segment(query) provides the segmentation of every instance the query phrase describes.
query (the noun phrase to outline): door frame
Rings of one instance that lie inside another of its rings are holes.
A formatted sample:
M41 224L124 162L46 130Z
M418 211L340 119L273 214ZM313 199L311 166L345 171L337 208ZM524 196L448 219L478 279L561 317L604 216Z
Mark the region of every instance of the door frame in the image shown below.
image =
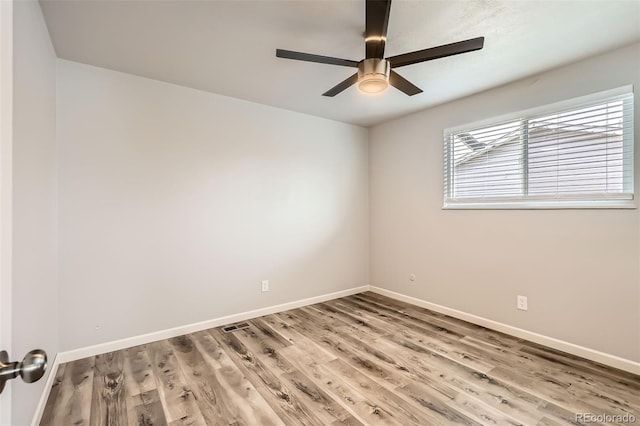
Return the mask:
M13 100L13 0L0 0L0 350L6 350L11 357L12 341L12 186ZM11 425L11 385L9 381L0 398L0 425Z

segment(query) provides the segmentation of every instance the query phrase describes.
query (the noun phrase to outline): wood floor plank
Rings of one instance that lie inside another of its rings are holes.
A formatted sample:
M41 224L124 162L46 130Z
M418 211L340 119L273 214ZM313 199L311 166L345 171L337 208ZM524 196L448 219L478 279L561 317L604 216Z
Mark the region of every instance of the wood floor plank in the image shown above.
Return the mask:
M540 365L536 370L544 377L552 376L570 383L569 393L577 399L589 401L589 405L603 412L612 412L616 410L631 414L640 413L640 392L631 390L628 392L621 391L611 386L607 378L601 377L596 380L591 377L580 375L566 373L563 369L555 368L551 368L547 365Z
M530 424L534 424L542 417L536 408L544 401L507 380L501 380L496 376L491 376L463 365L434 353L428 357L399 352L397 343L381 339L377 342L381 350L412 363L424 374L463 392L499 409L512 416L523 420Z
M566 424L577 425L581 425L576 420L575 412L564 408L552 403L544 401L539 408L540 412L545 415L547 421L553 420L553 421L562 423Z
M375 338L390 333L386 325L365 320L357 315L336 307L332 304L328 303L321 303L307 307L309 311L315 311L325 316L338 319L372 338Z
M235 365L226 353L222 346L222 344L215 339L209 331L199 331L190 335L202 355L207 363L212 369L217 370L227 367L235 367Z
M152 364L147 351L147 345L142 345L123 350L124 360L124 369L126 377L125 383L126 393L133 396L150 391L156 390L157 386L154 373L153 374Z
M415 407L421 409L422 416L429 416L430 419L429 424L456 424L480 426L484 423L475 421L460 411L458 405L452 408L442 396L434 392L425 391L424 387L417 389L415 384L408 384L395 390L398 395L411 402Z
M481 350L472 346L468 346L461 337L454 333L449 333L441 332L438 327L426 327L418 321L406 321L400 318L393 318L392 321L384 322L375 316L372 312L366 311L362 311L356 308L353 315L356 315L364 321L375 322L386 324L393 334L401 334L406 338L410 339L415 335L419 336L420 343L425 344L439 353L446 354L454 359L463 359L465 364L475 359L482 363L477 366L481 370L487 370L497 365L501 365L506 357L502 356L494 356L495 354L491 352ZM342 305L339 300L335 305ZM343 306L349 306L346 302Z
M391 333L395 338L402 339L413 342L416 347L421 347L429 351L435 352L486 373L496 365L482 358L482 354L477 354L473 349L453 340L446 336L439 336L435 335L429 330L416 325L409 326L407 322L396 321L388 323L387 327ZM355 314L350 314L350 317L362 322L368 324L370 328L375 327L379 329L383 326L377 323L379 320L365 313ZM340 308L333 308L331 312L342 311ZM319 305L322 307L330 306L328 303Z
M318 305L306 306L295 311L295 316L299 317L298 325L311 325L315 321L316 326L328 332L336 330L341 330L355 334L359 336L365 336L369 338L374 339L386 333L384 330L372 329L371 325L356 319L343 317L336 313L330 312Z
M336 401L326 392L317 385L308 377L298 370L281 375L281 378L291 385L294 391L303 402L315 412L321 421L325 424L357 424L362 425L362 423L354 418L343 406Z
M400 423L420 426L428 423L429 418L422 414L417 412L414 407L408 404L393 391L386 388L345 362L341 359L337 359L326 364L329 369L338 374L348 383L353 387L367 394L368 398L378 406L388 407L385 411Z
M473 396L493 406L498 407L506 413L534 424L542 416L536 411L542 400L516 387L468 367L459 364L437 354L427 357L416 355L400 350L396 344L385 339L379 339L378 344L380 349L410 364L430 380L424 382L446 396L448 394L442 391L442 386L448 386L444 389L453 388L459 392Z
M148 391L140 393L132 397L127 397L127 403L129 426L162 426L167 425L166 416L165 416L159 393L157 389L153 389Z
M264 320L264 317L251 320L250 323L260 331L264 335L268 336L269 338L278 342L283 346L280 347L286 347L292 345L293 341L289 338L284 335L275 328L270 325L269 323Z
M340 346L341 358L347 362L380 382L384 386L393 389L413 383L415 388L427 391L433 389L446 399L453 399L459 392L441 381L439 377L434 379L416 370L414 362L407 362L406 358L400 357L398 351L382 351L378 349L379 343L383 338L372 340L365 338L359 339L340 331L335 331L335 340L325 335L323 342L331 344L335 347Z
M260 318L263 321L270 326L273 330L281 335L285 339L295 345L302 339L308 339L303 334L298 331L293 321L285 316L281 316L277 313Z
M475 399L495 409L500 411L514 419L518 419L521 423L528 424L535 424L543 417L537 410L540 400L530 395L526 395L521 392L516 391L507 385L485 375L475 374L468 372L458 372L443 375L443 380L469 398Z
M370 302L353 300L356 296L349 298L339 299L336 304L360 313L360 316L375 321L383 321L388 324L394 324L398 329L416 331L420 335L445 344L443 348L462 354L467 354L472 357L479 358L491 365L498 365L516 360L521 368L530 368L531 360L527 357L517 357L514 349L496 345L485 340L472 340L471 336L461 334L457 331L452 331L453 327L448 327L443 324L433 324L433 318L421 319L406 315L394 314L392 310L384 310L377 305L373 306Z
M207 368L215 374L217 383L224 389L226 396L232 400L234 407L239 412L235 415L249 425L258 424L267 426L272 425L283 425L282 421L256 389L254 385L245 377L243 373L225 353L218 342L207 332L199 332L190 335L203 360L205 365L200 368Z
M364 292L352 297L362 298L391 307L407 314L411 317L422 319L447 329L458 329L460 334L480 336L485 340L492 343L509 348L519 348L522 343L521 339L474 324L433 311L401 301L393 299L371 292Z
M294 342L294 346L304 352L313 356L316 362L325 362L330 361L336 358L336 355L327 350L310 338L303 334L304 330L298 330L297 326L289 321L286 315L275 314L264 318L268 322L275 328L280 327L289 337Z
M337 330L327 331L317 328L312 323L307 325L307 330L313 331L321 345L334 353L341 359L355 368L363 370L367 375L376 380L380 380L380 384L390 389L406 385L410 379L404 377L400 374L388 368L381 362L369 356L363 351L355 347L350 343L343 339L344 334ZM320 321L319 316L315 321Z
M511 336L371 292L366 292L248 320L248 327L228 333L216 328L63 364L58 369L40 424L45 426L94 425L239 425L259 426L310 425L381 425L398 426L499 425L556 426L579 425L576 415L582 413L640 416L640 377Z
M165 340L152 343L147 345L147 348L155 376L158 383L158 390L165 414L168 424L191 425L201 425L206 424L198 406L194 398L193 392L187 382L174 354L173 348L169 342Z
M463 351L447 342L434 341L433 339L424 338L417 333L406 330L398 334L393 334L388 337L389 340L416 353L427 355L436 354L481 372L487 372L493 369L495 365L489 363L476 356L472 356L467 352Z
M121 426L126 425L128 417L124 386L124 351L116 351L96 356L95 361L94 380L91 407L91 413L90 426L96 426L104 425L107 426Z
M199 408L206 424L215 425L228 423L246 426L247 422L235 405L216 375L214 370L209 369L203 357L197 349L189 335L168 339L174 349L174 354L184 373L186 382L193 393L195 401Z
M440 416L447 412L449 418L456 418L464 424L473 424L463 417L447 407L447 401L456 397L458 391L418 373L410 363L404 364L391 353L387 355L360 340L351 338L340 332L336 332L337 339L343 339L334 341L328 336L324 336L324 342L331 342L335 347L340 346L340 359L389 390L395 391L409 402L414 404L414 408L421 409L428 408L421 415L430 417L432 422L444 421ZM431 402L425 406L424 399L425 395L430 395ZM414 395L423 395L419 398L415 398ZM373 341L372 346L377 344Z
M465 336L480 330L478 326L464 322L458 323L447 321L447 318L430 311L394 300L387 300L380 296L370 292L365 292L345 298L343 300L362 304L377 310L381 313L390 315L394 317L398 316L407 319L411 319L436 326L444 333L460 336Z
M52 424L54 417L54 408L56 407L60 389L62 383L65 375L65 371L68 364L62 364L58 366L55 378L53 382L45 409L41 418L40 425Z
M285 424L322 425L324 424L318 416L311 410L292 392L291 388L269 369L232 333L224 334L219 329L209 330L213 337L219 342L229 356L256 387L258 391L271 406Z
M65 367L64 374L51 416L51 420L49 424L56 426L78 425L85 426L90 425L91 411L91 404L93 389L93 382L95 361L95 357L90 357L75 361Z
M534 354L538 356L551 361L557 365L562 365L578 371L586 371L603 377L607 377L616 382L623 387L629 389L640 390L640 376L621 370L603 365L593 361L582 358L531 342L526 342L521 351L528 354Z
M348 298L327 302L328 304L332 303L345 310L350 310L353 312L365 311L370 317L376 318L386 324L393 322L404 324L409 327L416 326L418 330L427 330L445 337L459 339L466 335L450 327L448 328L434 324L432 316L427 320L419 318L413 317L407 314L400 314L391 309L385 309L379 305L361 300L362 299L352 298Z
M570 425L573 423L569 423L557 420L552 419L548 417L543 417L541 420L536 423L536 426L563 426Z
M125 397L127 408L128 421L130 425L162 424L166 424L166 420L157 390L157 385L147 350L147 345L141 345L123 350L124 355L125 393Z
M589 395L605 403L612 402L617 405L622 403L631 409L640 410L640 379L621 379L619 370L613 369L608 372L602 372L602 366L594 362L588 362L571 357L564 357L555 351L547 351L537 348L524 347L522 351L536 359L536 370L543 374L552 375L556 377L561 377L572 383L572 387ZM593 385L597 382L597 387Z
M335 357L331 360L319 361L313 354L301 349L297 346L292 346L282 350L289 355L296 364L300 366L300 370L308 371L310 376L314 382L321 386L340 404L347 410L353 414L354 418L364 424L387 425L401 425L399 421L395 420L388 407L383 406L369 399L365 392L361 392L355 387L346 382L342 377L323 365L327 362L334 361Z
M524 422L514 418L493 406L491 406L478 399L465 394L460 394L456 397L455 404L450 404L453 410L484 425L487 424L503 426L526 426Z
M570 382L566 382L554 377L544 375L533 372L526 374L519 373L517 376L504 367L498 367L490 372L490 375L508 381L545 400L541 405L541 411L547 413L551 409L561 409L565 412L570 413L582 413L586 412L595 413L602 412L602 407L597 406L597 400L591 399L584 399L572 391ZM617 408L622 415L625 412L624 407ZM563 420L567 420L572 416L568 416Z
M270 368L278 375L284 372L293 372L295 369L287 359L280 356L280 350L288 345L282 345L279 340L274 338L268 334L264 334L261 330L254 326L234 332L232 336L240 342L255 356L259 358L265 367Z
M392 389L408 385L409 381L419 379L421 383L415 386L423 389L422 383L425 377L419 378L412 372L412 368L400 365L394 359L375 349L375 341L366 338L360 339L352 338L348 333L335 330L331 333L325 330L315 329L314 333L322 335L317 338L324 344L329 346L344 361L356 369L360 370L381 385ZM307 325L307 331L312 331L314 323L319 322L320 318L315 318L316 320ZM447 393L453 398L450 388ZM369 341L370 346L364 341ZM316 315L309 312L311 316Z

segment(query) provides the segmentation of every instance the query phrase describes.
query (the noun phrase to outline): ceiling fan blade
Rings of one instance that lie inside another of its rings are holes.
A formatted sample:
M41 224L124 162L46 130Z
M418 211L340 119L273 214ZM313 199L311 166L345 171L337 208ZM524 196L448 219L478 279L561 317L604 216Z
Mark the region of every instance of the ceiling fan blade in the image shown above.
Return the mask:
M399 55L387 58L392 67L396 68L417 63L445 57L465 53L482 49L484 42L484 36L476 38L449 44L413 52Z
M409 96L412 96L423 92L422 90L413 84L397 73L391 69L389 79L389 84L395 87Z
M353 67L357 67L359 62L350 60L324 56L305 53L286 50L280 49L276 49L276 56L282 58L305 61L312 62L335 65Z
M356 73L332 88L327 91L328 92L323 93L323 96L332 97L340 93L358 81L358 74Z
M384 55L389 17L391 4L391 0L366 0L366 15L365 32L366 58L378 58L382 59Z

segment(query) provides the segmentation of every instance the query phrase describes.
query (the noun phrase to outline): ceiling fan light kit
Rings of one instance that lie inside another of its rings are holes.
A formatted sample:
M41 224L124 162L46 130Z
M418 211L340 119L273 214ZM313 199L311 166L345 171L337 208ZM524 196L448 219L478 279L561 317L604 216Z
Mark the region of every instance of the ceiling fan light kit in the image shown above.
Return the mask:
M324 93L323 96L332 97L345 90L352 85L358 83L359 90L366 93L379 93L384 91L390 84L410 97L423 91L393 70L395 68L445 57L474 51L482 49L484 44L484 37L480 37L390 57L384 58L384 53L387 37L387 30L391 4L391 0L366 0L365 45L365 59L357 61L304 53L280 49L276 49L276 56L281 58L359 68L357 72Z
M361 92L372 94L379 93L385 91L389 85L390 65L387 60L375 58L362 60L358 65L358 87Z

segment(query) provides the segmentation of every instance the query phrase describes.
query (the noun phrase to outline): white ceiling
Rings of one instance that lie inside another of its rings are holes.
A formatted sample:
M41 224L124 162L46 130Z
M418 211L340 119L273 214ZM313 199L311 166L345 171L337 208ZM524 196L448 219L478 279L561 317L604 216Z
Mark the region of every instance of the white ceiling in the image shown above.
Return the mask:
M486 37L483 50L396 69L399 73L425 91L410 98L393 88L379 95L364 95L353 86L334 98L322 97L322 93L353 73L351 68L275 58L275 48L280 48L356 60L362 59L364 52L364 1L312 0L284 1L202 1L42 0L41 4L58 57L295 111L366 126L490 88L640 40L640 0L550 1L485 0L463 1L417 1L395 0L391 8L386 57L480 36Z

